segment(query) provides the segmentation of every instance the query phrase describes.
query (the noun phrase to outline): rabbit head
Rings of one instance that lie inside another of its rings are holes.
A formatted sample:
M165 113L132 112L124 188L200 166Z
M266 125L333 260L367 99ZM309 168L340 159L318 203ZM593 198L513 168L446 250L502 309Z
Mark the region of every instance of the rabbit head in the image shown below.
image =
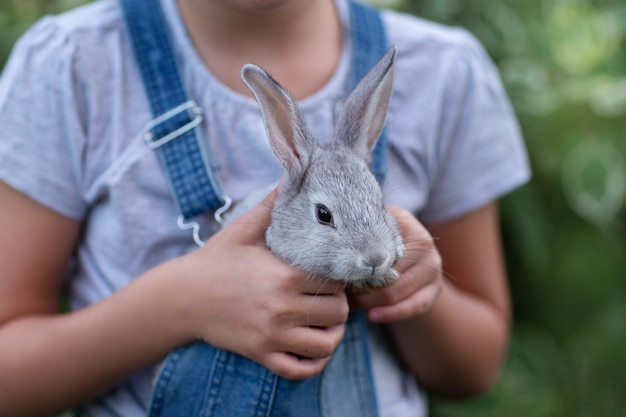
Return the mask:
M403 254L404 248L395 221L384 208L383 194L377 181L369 169L370 155L383 129L392 90L393 66L396 50L391 48L357 86L347 99L339 116L333 141L322 146L314 139L305 125L302 114L292 96L261 68L250 64L243 67L242 78L258 101L272 148L284 168L279 194L273 210L271 224L266 233L267 246L281 258L312 274L348 283L360 287L377 287L389 285L400 277L393 267Z

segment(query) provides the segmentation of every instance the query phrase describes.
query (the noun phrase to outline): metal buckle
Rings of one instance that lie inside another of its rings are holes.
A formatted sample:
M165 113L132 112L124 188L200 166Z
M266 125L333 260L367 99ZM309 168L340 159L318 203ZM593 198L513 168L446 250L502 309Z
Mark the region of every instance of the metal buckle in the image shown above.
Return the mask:
M199 125L203 121L202 110L193 99L186 102L168 111L147 123L144 127L144 139L150 148L154 149L158 148ZM152 129L163 122L172 117L187 110L191 110L195 117L188 123L160 138L155 138L152 132Z
M202 239L200 235L200 224L194 221L186 222L183 216L181 214L177 220L177 226L182 230L192 230L192 235L194 243L199 247L202 247L205 243ZM232 203L232 199L228 196L224 196L224 204L219 208L215 211L214 216L215 220L222 226L224 221L222 215L231 207Z

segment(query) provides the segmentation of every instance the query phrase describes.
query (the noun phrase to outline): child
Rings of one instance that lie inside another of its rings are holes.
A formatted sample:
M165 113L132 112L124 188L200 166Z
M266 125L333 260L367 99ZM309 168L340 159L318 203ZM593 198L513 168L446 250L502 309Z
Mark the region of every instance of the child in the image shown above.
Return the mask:
M286 378L303 379L319 374L342 339L349 310L368 309L375 391L380 416L422 416L427 412L420 388L452 397L466 397L485 392L497 376L508 343L509 302L498 234L495 199L528 179L529 173L517 125L494 67L478 43L467 33L389 11L382 13L389 43L398 47L388 129L389 165L383 188L407 247L407 256L397 267L403 278L392 287L346 296L343 285L316 281L277 259L265 246L263 238L275 192L237 222L222 229L206 217L200 223L212 235L203 247L193 251L189 233L176 228L178 214L156 155L142 141L143 126L152 119L117 1L105 0L36 24L17 45L0 81L0 257L0 416L48 415L79 406L85 415L145 416L156 364L171 350L198 339L251 359ZM220 167L220 181L234 201L280 177L280 167L267 142L257 104L239 78L241 65L251 61L266 69L299 100L310 129L320 141L331 136L337 107L347 92L350 17L346 0L177 0L161 0L187 89L204 110L207 141ZM57 301L66 277L72 313L57 315Z

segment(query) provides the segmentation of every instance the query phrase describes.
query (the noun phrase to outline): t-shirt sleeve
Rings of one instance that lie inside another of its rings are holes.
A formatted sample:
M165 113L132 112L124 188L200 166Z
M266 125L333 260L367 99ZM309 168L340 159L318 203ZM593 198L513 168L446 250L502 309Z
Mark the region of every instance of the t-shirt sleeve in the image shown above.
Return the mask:
M65 216L79 220L85 215L86 207L81 191L81 177L80 170L82 149L84 145L84 128L80 121L77 85L72 74L73 48L66 35L55 26L53 18L46 18L35 25L18 41L0 78L0 180L45 206Z
M427 224L440 223L466 214L498 198L530 179L530 171L522 136L514 112L502 85L497 69L477 40L465 31L460 31L460 40L454 49L454 59L447 75L447 83L435 151L436 168L432 180L428 202L419 216Z

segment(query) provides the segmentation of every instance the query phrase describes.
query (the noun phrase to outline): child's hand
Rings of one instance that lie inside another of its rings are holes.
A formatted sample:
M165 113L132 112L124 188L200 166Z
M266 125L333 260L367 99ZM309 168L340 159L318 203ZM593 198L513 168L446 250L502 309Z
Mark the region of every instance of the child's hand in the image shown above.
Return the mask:
M270 211L276 196L274 192L256 207L217 233L200 249L180 259L177 275L185 298L183 307L184 317L191 337L204 340L215 347L235 352L258 362L281 376L292 379L308 378L322 371L343 336L349 308L342 284L311 278L280 260L265 247L264 234L270 220Z
M405 245L405 255L396 268L401 275L401 279L391 286L372 291L355 294L350 297L350 304L353 309L369 309L368 316L371 321L385 323L405 320L424 313L430 309L437 299L441 291L443 284L441 258L432 238L422 224L408 211L395 207L388 207L389 211L396 220Z

